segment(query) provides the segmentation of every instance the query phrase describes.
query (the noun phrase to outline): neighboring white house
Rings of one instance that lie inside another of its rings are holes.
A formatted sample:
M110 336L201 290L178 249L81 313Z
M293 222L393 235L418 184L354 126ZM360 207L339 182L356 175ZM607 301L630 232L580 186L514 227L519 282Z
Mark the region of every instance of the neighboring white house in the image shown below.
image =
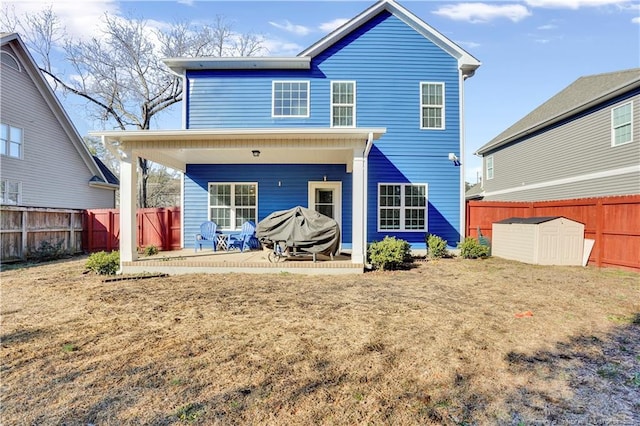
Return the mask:
M115 208L115 193L118 188L118 180L98 158L92 156L18 34L14 33L2 33L0 57L0 157L1 205L74 209Z

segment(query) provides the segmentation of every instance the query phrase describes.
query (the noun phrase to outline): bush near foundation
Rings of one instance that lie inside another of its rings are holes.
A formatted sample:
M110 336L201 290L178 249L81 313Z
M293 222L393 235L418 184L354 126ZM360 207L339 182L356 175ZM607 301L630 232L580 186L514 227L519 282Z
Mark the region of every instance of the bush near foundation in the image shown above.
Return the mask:
M119 251L108 252L100 251L102 252L97 252L90 255L86 263L86 268L100 275L114 275L118 270L120 262Z
M411 261L410 245L407 241L393 237L386 236L383 240L370 244L368 252L369 259L374 268L375 269L388 270L397 269L406 263Z

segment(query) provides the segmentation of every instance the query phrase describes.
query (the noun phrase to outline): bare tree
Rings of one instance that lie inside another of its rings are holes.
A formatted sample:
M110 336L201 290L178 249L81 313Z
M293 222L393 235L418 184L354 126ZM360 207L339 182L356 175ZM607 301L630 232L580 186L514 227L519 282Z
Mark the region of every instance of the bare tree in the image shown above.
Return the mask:
M183 87L181 78L170 72L160 59L168 57L235 56L255 55L262 51L262 39L254 34L239 34L234 32L230 23L221 16L217 16L212 25L197 25L186 22L172 24L167 28L151 28L145 20L132 17L125 18L108 14L104 14L100 35L89 40L75 40L66 35L55 14L50 7L40 13L20 18L6 14L0 24L11 29L11 18L18 21L13 27L25 30L25 42L39 58L41 69L63 93L76 95L86 100L91 108L87 110L89 117L101 120L105 128L109 126L122 130L133 129L146 130L151 128L152 120L165 110L183 99ZM140 157L138 166L140 170L139 201L141 207L149 207L147 187L152 162ZM75 78L67 79L53 68L51 62L52 47L62 45L67 61Z

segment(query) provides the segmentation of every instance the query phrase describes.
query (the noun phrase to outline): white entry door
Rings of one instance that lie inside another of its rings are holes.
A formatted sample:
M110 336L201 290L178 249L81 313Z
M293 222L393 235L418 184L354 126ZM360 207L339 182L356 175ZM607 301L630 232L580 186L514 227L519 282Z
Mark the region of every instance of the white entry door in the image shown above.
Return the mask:
M308 204L310 209L317 211L322 214L332 218L336 220L341 230L341 208L342 204L341 195L341 182L328 182L324 181L318 182L311 182L310 180L308 192L309 198Z

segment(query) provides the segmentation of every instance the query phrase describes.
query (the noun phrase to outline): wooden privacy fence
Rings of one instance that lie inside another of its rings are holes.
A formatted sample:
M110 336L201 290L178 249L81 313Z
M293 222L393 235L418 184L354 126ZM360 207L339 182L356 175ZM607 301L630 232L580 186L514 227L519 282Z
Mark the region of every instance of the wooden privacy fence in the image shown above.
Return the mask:
M466 235L477 237L478 228L483 235L492 238L492 224L497 221L512 217L561 216L583 223L585 227L585 238L595 240L595 244L588 261L598 266L614 266L640 271L640 195L551 201L531 202L467 201L466 212Z
M12 206L4 206L0 207L0 219L1 261L6 261L24 259L37 255L39 251L43 253L49 250L59 250L74 254L83 251L83 210L45 208Z
M164 251L181 249L181 214L179 206L168 208L146 208L137 210L137 246L141 248L153 245L159 249ZM94 209L85 211L85 250L91 252L119 250L119 209Z

